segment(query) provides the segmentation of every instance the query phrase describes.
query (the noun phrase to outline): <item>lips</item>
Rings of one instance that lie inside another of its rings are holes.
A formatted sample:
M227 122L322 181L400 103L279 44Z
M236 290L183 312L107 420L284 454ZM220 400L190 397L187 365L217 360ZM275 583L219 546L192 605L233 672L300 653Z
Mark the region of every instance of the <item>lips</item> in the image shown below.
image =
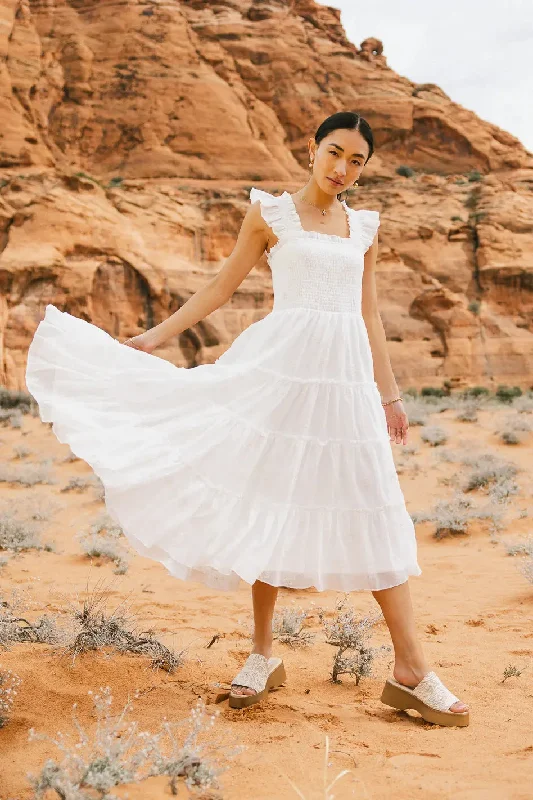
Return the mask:
M328 178L334 185L338 186L342 186L343 184L340 182L335 181L335 180L328 177Z

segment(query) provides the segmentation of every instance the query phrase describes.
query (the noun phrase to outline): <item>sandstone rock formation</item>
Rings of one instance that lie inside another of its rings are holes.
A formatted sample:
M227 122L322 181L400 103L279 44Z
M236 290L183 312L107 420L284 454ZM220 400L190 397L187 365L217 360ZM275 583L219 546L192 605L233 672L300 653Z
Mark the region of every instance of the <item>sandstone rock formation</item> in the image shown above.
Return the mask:
M530 386L533 361L533 157L514 137L458 105L435 84L416 84L389 68L381 41L367 38L358 48L346 39L338 10L307 0L197 0L164 3L130 0L117 7L92 0L2 0L0 103L3 124L0 130L0 383L23 389L27 346L48 302L97 324L119 339L138 333L171 313L215 271L232 249L252 184L276 193L296 190L307 178L307 140L325 116L340 109L357 110L367 118L375 131L376 149L349 204L381 211L378 287L393 367L400 386L506 382ZM156 353L181 366L213 361L245 326L269 312L272 298L267 264L263 258L226 306ZM410 178L396 173L400 165L415 171Z

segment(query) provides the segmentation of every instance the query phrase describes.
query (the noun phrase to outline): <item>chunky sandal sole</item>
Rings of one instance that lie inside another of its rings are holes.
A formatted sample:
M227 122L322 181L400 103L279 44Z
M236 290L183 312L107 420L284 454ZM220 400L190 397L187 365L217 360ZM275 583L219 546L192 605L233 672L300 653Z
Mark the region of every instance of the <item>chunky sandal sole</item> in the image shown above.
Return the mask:
M280 658L278 663L269 674L266 683L265 688L259 692L250 695L246 694L242 695L235 695L230 690L229 697L229 706L233 708L242 708L247 707L260 701L267 697L269 691L277 687L286 681L286 672L283 662Z
M410 690L392 679L387 679L380 698L382 703L399 710L403 710L412 709L418 711L425 720L429 722L445 726L469 726L469 711L461 712L439 711L432 708L412 694Z

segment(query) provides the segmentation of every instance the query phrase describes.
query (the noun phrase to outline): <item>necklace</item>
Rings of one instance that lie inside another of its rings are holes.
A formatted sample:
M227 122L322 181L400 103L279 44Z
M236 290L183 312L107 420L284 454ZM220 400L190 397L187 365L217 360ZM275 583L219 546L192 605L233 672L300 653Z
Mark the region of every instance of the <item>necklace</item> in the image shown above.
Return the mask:
M320 210L322 215L325 216L330 209L323 209L307 200L306 199L305 197L301 196L301 198L304 202Z

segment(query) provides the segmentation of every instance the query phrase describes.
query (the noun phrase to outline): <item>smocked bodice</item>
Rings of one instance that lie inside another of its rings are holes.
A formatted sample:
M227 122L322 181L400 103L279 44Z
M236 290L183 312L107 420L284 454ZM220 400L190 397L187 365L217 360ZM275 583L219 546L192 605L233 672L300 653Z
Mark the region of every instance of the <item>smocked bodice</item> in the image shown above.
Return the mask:
M349 237L328 234L317 231L308 231L303 228L291 195L287 191L278 197L253 187L250 192L250 202L259 200L262 216L279 240L266 256L272 273L274 297L273 311L292 308L303 308L330 311L361 313L361 294L365 252L370 246L380 223L378 211L369 210L352 210L342 201L348 217L350 233Z

